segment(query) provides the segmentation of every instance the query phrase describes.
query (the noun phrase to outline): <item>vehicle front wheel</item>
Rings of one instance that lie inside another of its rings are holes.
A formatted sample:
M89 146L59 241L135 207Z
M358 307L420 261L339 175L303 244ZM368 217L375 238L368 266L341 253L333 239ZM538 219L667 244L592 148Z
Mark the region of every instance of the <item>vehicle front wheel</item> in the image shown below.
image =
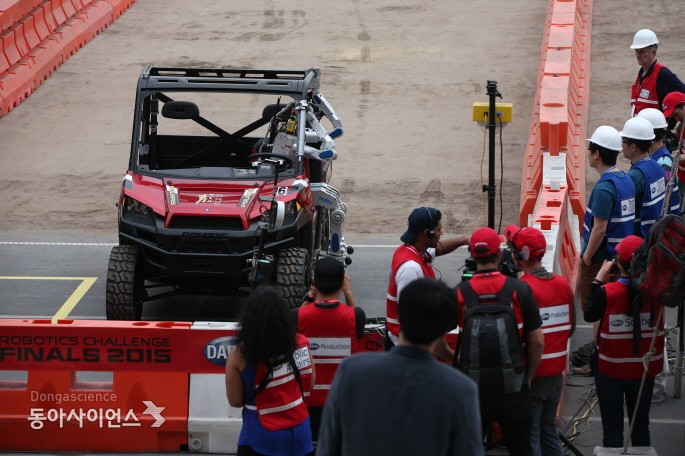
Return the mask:
M276 272L276 285L282 288L283 295L290 305L291 308L299 307L302 303L302 298L307 291L310 283L310 271L311 271L308 251L303 248L289 248L281 250L278 254L278 258Z
M140 256L138 247L126 245L119 245L112 248L108 266L106 286L106 316L108 320L141 320L145 293L144 286L144 279L141 272Z

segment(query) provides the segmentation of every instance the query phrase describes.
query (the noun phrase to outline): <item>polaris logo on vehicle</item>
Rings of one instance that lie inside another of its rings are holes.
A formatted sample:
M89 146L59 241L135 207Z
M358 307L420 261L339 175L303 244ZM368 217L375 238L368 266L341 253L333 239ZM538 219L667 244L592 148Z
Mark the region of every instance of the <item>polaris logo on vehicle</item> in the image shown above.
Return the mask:
M230 239L230 235L224 233L204 232L182 232L182 236L187 238L204 239L219 239L221 240L226 239Z
M207 343L204 348L203 353L207 360L212 363L220 366L224 366L229 352L236 342L234 336L225 336L213 340Z

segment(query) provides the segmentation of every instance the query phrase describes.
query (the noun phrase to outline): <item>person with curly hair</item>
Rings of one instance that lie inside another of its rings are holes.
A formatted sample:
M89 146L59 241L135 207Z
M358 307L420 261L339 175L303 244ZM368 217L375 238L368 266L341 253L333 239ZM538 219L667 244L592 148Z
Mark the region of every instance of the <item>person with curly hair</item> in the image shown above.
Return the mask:
M289 305L276 287L258 287L247 302L241 318L235 347L229 353L226 364L226 394L231 407L243 407L242 416L243 424L238 441L237 455L244 456L274 455L285 456L300 456L313 454L313 447L309 416L304 398L314 385L314 375L308 341L305 336L296 333L290 314Z

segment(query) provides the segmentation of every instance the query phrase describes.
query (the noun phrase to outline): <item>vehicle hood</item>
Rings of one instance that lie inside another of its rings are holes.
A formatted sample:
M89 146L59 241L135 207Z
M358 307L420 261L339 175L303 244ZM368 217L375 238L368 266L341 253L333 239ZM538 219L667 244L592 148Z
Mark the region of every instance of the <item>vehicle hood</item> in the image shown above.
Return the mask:
M250 180L228 181L203 180L174 178L157 178L128 173L124 179L124 193L150 207L156 213L165 218L165 227L174 216L223 217L240 218L244 229L248 227L252 220L259 218L261 214L261 206L268 207L273 191L274 186L272 181ZM306 183L298 179L289 179L279 182L277 190L277 200L287 201L297 197L300 189L298 182Z

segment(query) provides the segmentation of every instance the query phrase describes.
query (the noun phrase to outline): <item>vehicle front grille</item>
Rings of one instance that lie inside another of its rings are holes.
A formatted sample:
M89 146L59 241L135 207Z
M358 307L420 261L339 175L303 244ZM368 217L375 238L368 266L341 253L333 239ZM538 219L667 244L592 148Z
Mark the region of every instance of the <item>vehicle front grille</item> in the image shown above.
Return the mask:
M213 217L191 216L176 216L171 219L170 228L177 229L219 230L227 230L238 231L243 230L241 219L234 217Z
M183 243L181 248L179 250L184 253L200 253L223 254L227 254L231 252L229 245L225 242L213 242L209 241L205 242L201 241L188 241Z

